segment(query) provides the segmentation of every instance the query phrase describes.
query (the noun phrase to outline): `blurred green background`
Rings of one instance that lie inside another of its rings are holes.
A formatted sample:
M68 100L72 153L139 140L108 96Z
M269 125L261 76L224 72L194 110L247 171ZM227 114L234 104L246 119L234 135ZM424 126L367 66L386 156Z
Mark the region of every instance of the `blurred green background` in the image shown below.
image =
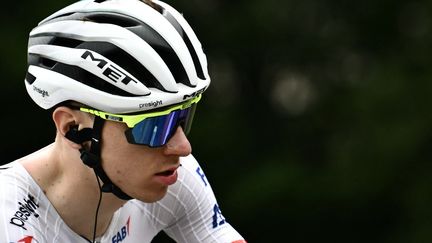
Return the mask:
M413 1L271 0L264 1L252 0L227 1L217 0L191 0L187 1L166 1L182 12L194 28L202 43L208 56L212 83L199 107L190 139L196 156L210 181L226 219L251 242L414 242L432 242L432 157L429 148L432 144L432 115L428 107L432 102L431 40L432 36L432 2L424 0ZM72 1L58 0L39 1L8 1L9 7L3 7L0 24L2 29L0 69L2 73L2 132L1 161L6 163L52 142L55 133L49 114L36 106L26 94L23 81L26 68L26 49L28 32L43 18ZM155 242L169 242L162 234Z

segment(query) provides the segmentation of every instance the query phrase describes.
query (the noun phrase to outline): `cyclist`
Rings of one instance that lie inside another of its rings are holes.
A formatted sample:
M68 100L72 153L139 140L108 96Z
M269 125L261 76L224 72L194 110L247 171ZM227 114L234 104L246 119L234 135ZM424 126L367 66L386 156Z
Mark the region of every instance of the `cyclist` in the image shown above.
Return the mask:
M0 167L0 242L59 242L63 243L96 242L150 242L162 229L177 242L245 242L243 238L223 217L210 186L199 164L191 154L191 146L186 136L190 129L196 106L210 82L205 55L195 34L182 15L162 1L118 0L82 0L63 8L42 21L30 32L28 50L28 70L25 81L27 91L36 104L52 111L52 118L57 130L54 142L38 151L13 162Z

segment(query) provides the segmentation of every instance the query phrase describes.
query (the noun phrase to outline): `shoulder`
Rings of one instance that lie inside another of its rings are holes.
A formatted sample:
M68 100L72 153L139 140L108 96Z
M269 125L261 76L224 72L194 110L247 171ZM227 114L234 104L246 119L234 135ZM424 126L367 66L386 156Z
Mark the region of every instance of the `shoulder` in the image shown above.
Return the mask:
M24 168L19 164L14 162L0 167L0 182L2 186L0 188L0 240L2 235L10 235L10 237L18 237L27 233L29 235L31 230L29 226L31 223L32 219L37 218L40 216L38 212L39 205L37 197L30 188L31 188L29 181L30 179Z
M40 188L21 164L14 162L0 167L0 182L2 186L0 188L0 242L13 242L21 240L30 235L34 239L41 240L46 239L47 227L49 225L48 220L52 219L52 214L53 210L51 205Z
M28 190L29 185L28 184L29 176L25 169L17 162L13 162L8 164L0 166L0 182L2 186L0 188L0 200L7 201L23 193L25 194L25 191Z

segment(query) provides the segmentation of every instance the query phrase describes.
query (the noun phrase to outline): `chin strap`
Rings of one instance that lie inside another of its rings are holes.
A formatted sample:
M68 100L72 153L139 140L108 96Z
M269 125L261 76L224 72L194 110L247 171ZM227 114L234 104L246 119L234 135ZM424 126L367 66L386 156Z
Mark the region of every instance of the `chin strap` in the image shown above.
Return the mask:
M100 154L101 150L101 136L104 120L96 115L95 117L93 128L85 128L79 131L77 126L73 127L66 133L65 137L74 142L78 144L83 144L83 142L90 141L90 149L85 149L84 146L80 149L81 156L80 157L83 162L88 166L94 170L96 174L102 181L104 183L101 188L101 192L112 193L119 198L123 200L129 200L133 198L123 192L120 188L115 185L107 175L102 167Z

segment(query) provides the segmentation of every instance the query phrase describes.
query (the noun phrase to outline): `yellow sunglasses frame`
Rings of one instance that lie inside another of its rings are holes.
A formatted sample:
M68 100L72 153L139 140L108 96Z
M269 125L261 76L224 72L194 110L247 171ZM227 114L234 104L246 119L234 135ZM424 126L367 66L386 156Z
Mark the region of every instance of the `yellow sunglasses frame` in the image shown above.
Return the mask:
M200 101L202 95L200 94L194 98L180 104L172 106L168 109L160 111L141 114L133 115L126 115L114 114L96 110L91 109L82 107L80 107L80 111L81 111L101 117L103 119L113 121L126 123L129 128L133 128L137 124L147 118L149 118L167 115L172 112L176 110L182 110L186 109L190 107L194 104Z

